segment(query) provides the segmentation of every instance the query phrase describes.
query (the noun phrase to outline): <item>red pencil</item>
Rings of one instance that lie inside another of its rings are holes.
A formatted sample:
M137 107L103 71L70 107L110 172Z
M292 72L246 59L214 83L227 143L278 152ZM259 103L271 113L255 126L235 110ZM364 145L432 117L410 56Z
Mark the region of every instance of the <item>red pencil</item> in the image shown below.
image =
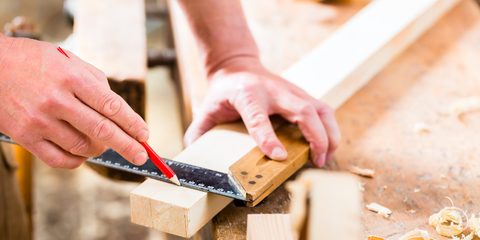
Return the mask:
M145 149L146 150L149 157L155 165L156 167L160 169L163 174L172 182L180 186L180 183L177 176L176 175L173 171L157 153L145 142L140 142L141 144Z

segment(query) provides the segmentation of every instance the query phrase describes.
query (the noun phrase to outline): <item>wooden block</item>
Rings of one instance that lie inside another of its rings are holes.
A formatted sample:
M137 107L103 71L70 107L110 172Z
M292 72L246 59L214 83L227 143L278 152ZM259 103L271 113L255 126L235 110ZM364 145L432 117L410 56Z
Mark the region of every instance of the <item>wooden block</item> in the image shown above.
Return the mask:
M288 79L307 91L315 97L321 99L336 108L386 65L427 29L444 13L459 1L451 0L423 0L419 1L374 1L334 34L331 39L326 41L283 74ZM142 185L131 193L132 206L137 206L144 209L132 208L132 212L137 212L141 214L132 213L132 222L142 224L156 222L157 209L197 208L206 209L211 208L198 215L181 216L186 221L177 223L177 228L174 232L160 223L148 225L159 230L187 237L192 236L199 228L216 214L232 200L223 197L199 192L195 197L183 199L184 203L182 208L172 196L178 193L188 193L195 190L180 188L169 189L168 184L148 179L148 185L152 184L156 187L146 188ZM255 144L246 132L242 124L234 124L226 126L219 126L207 133L190 146L175 159L215 170L227 172L230 166L250 152L255 148ZM133 203L139 200L142 204ZM157 206L156 209L147 206ZM375 29L374 33L368 30Z
M105 73L113 90L123 97L141 116L145 116L145 86L144 82L146 75L147 68L146 45L145 12L144 0L104 0L100 1L92 0L83 0L77 2L74 22L75 52L78 56L100 69Z
M363 204L362 195L359 189L359 182L356 177L350 174L343 173L327 172L323 170L307 170L299 177L300 181L308 181L310 187L307 232L307 239L311 240L322 239L363 240L363 226L361 216L363 208Z
M247 240L269 240L273 239L278 240L294 240L293 234L291 230L291 223L289 214L249 214L247 221Z

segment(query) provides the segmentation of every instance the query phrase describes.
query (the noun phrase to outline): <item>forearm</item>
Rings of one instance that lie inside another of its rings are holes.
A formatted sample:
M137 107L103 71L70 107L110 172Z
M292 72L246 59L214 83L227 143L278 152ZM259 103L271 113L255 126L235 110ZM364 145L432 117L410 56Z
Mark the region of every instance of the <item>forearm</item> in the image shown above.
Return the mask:
M241 5L240 0L228 0L224 1L212 0L179 0L182 6L187 15L197 41L200 47L200 51L208 74L213 73L227 63L239 58L248 58L252 61L258 61L258 49L248 27Z

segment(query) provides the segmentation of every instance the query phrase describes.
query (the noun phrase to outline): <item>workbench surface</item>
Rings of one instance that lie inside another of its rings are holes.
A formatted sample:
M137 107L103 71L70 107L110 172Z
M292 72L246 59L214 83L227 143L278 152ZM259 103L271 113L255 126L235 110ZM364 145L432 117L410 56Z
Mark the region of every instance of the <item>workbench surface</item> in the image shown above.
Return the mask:
M417 41L358 92L337 111L337 118L342 130L343 139L333 161L326 168L343 172L351 165L374 169L377 173L373 179L359 179L365 184L364 203L376 202L389 207L394 213L387 219L364 209L365 235L372 234L395 240L407 231L417 228L428 230L435 238L440 238L427 223L429 215L452 203L445 197L451 198L455 206L465 209L468 214L480 213L480 205L474 201L480 198L479 184L480 180L480 137L477 133L480 129L480 112L468 113L459 118L450 113L450 106L456 101L474 96L480 97L480 62L478 58L480 51L480 12L474 1L464 1L436 24ZM358 10L359 6L334 6L324 7L300 1L293 3L278 4L270 10L278 13L274 19L263 17L252 9L266 9L248 6L256 1L245 1L246 8L254 34L264 55L264 61L269 67L278 72L294 62L308 50L305 46L312 47ZM231 204L213 219L214 236L220 239L245 239L247 213L288 213L288 193L281 187L256 208L239 207ZM426 133L417 133L413 126L423 122L431 131Z

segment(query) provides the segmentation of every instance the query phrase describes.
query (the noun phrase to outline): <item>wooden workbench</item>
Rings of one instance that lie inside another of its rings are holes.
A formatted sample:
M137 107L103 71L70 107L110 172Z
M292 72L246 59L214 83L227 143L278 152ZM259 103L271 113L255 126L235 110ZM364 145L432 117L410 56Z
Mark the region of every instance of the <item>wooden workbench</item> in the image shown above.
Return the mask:
M480 63L477 58L480 51L480 11L472 1L465 1L448 14L418 41L372 80L336 113L342 130L343 140L334 160L327 168L334 170L344 170L351 164L375 169L377 173L374 179L365 179L365 203L378 202L394 210L389 220L365 210L364 214L365 232L394 239L414 228L427 229L433 236L438 237L427 224L428 216L451 203L444 197L450 197L456 205L467 210L468 214L480 212L480 208L475 200L480 198L479 186L480 174L480 156L477 148L480 138L477 133L480 128L480 113L469 113L460 120L449 114L449 106L455 101L472 96L480 96ZM213 219L214 236L220 239L243 239L245 236L247 213L280 213L288 211L288 195L282 187L277 190L260 205L254 208L240 207L231 204ZM294 53L285 51L283 58L277 53L268 53L269 49L292 49L292 42L275 40L265 34L261 35L256 31L283 21L289 26L302 26L278 18L275 22L252 22L252 28L263 52L266 64L277 71L300 56L303 48ZM303 29L307 26L319 27L311 22L337 23L333 19L349 11L341 8L329 8L331 18L320 19L322 15L302 15ZM322 36L309 33L301 35L303 39L298 39L288 31L278 28L270 35L282 40L278 33L292 37L292 41L302 41L316 43ZM424 122L431 129L430 133L419 134L414 131L414 124ZM305 6L309 13L320 11L318 6ZM250 1L246 1L248 14L256 14L247 7ZM271 11L282 11L279 7Z

